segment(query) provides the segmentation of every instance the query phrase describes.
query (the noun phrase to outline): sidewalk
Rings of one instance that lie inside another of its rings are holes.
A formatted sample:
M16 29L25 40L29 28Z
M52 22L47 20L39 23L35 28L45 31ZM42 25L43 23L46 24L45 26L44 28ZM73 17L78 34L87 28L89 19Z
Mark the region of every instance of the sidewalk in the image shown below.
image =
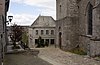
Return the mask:
M37 49L40 50L39 57L43 59L44 60L45 60L54 65L100 65L100 61L97 61L92 58L90 58L86 56L82 56L68 52L65 52L61 50L58 48L50 47L52 48L46 47L48 48L41 48Z

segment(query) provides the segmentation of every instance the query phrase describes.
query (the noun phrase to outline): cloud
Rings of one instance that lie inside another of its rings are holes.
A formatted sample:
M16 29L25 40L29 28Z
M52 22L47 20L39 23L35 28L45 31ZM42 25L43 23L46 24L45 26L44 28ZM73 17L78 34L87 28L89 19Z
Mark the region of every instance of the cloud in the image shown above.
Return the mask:
M39 15L35 16L37 15L26 14L22 13L24 14L17 14L9 13L7 14L13 16L13 18L10 24L11 25L15 24L14 23L18 25L28 25L28 26L32 24L37 18ZM47 15L50 16L54 14L48 14L48 12L44 12L46 13L43 13L43 15ZM55 19L54 16L53 18ZM53 13L52 11L51 13Z
M8 15L10 15L14 16L12 22L9 24L11 25L15 24L14 23L18 25L31 25L33 23L37 16L35 16L28 14L18 14L8 13Z
M56 4L56 0L42 0L44 1L40 0L11 0L11 2L21 3L22 5L22 3L27 5L36 6L44 7L53 8L57 5L54 4Z
M38 7L33 12L35 11L35 13L37 13L37 15L36 14L24 13L22 12L19 13L17 12L16 14L13 11L12 12L8 12L8 15L13 15L14 16L14 19L12 20L12 23L15 23L19 25L31 25L34 21L39 16L39 14L44 16L52 16L54 19L56 19L56 3L55 2L56 2L56 0L11 0L11 3L17 3L17 4L21 4L26 6L26 5L32 6L33 8ZM12 6L13 6L13 5ZM23 9L23 8L22 8ZM18 10L17 11L18 11ZM38 10L38 11L37 10ZM29 11L28 12L29 12ZM20 14L21 13L21 14Z

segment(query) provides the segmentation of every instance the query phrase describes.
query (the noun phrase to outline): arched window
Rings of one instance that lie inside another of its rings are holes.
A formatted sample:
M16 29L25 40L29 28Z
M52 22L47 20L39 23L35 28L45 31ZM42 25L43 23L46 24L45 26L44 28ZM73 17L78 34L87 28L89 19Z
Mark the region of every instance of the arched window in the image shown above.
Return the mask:
M88 15L87 13L88 17L88 35L92 35L93 27L93 19L92 21L93 17L93 7L91 3L89 3L88 6L88 13L87 11Z

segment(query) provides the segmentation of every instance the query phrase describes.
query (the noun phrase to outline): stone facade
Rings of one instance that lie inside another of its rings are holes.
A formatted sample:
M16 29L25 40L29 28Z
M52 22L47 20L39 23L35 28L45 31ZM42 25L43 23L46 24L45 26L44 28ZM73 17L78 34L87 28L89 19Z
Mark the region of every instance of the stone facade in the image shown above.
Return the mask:
M56 32L58 32L56 36L57 40L57 43L56 43L58 47L60 44L60 48L64 49L63 50L67 49L65 50L70 50L76 47L79 43L78 44L79 37L78 36L79 28L78 30L79 26L76 25L79 25L78 10L77 4L75 0L62 0L64 1L60 0L57 0L57 19L56 24L57 22L56 28Z
M29 30L29 47L31 48L35 47L35 46L37 42L38 37L39 39L39 36L42 37L44 45L46 43L50 45L55 43L55 20L50 16L39 16L34 22L31 26Z
M68 50L73 49L78 46L79 46L86 52L88 52L88 46L89 44L92 48L92 46L90 45L94 43L94 47L98 47L95 44L95 43L98 39L100 39L100 22L99 24L100 20L100 1L98 0L62 0L64 1L60 0L56 0L57 10L57 22L56 20L57 24L56 31L58 32L56 36L57 40L57 41L56 45L62 47L60 48ZM91 49L89 50L96 51L95 49ZM95 40L95 42L93 42L91 41ZM95 54L93 55L97 55L99 54ZM61 36L60 34L61 32ZM96 44L98 44L97 42ZM99 49L99 47L97 48ZM100 51L97 51L99 52L100 52ZM92 55L92 52L91 53Z
M57 45L58 47L60 44L60 48L62 48L64 50L71 50L71 49L76 47L78 44L78 39L79 41L78 34L78 25L77 27L78 23L78 18L76 17L65 17L65 18L58 20L57 20L56 24L57 22L56 27L57 32L56 30L57 36L56 34L56 39L57 43L56 41ZM62 24L62 22L63 22L63 23Z
M6 38L7 40L6 33L6 16L9 6L9 0L0 0L0 65L1 65L1 61L3 57L5 48L6 48Z
M98 44L96 43L95 42L98 40L96 39L100 39L100 32L99 34L100 30L100 22L99 24L100 20L99 18L100 16L100 1L98 0L89 0L85 1L81 1L77 4L79 4L79 17L80 15L79 20L80 28L79 26L80 30L79 28L80 32L80 35L79 40L80 38L79 42L81 46L81 48L82 46L84 50L88 52L88 46L90 45L92 47L93 46L95 46L92 48L96 47L97 49L97 46L95 44ZM91 48L90 50L91 51L97 51L97 50ZM93 39L94 41L95 39L94 45L93 43L93 41L92 43ZM97 54L92 54L94 55L99 55ZM90 32L93 34L88 33ZM98 49L100 50L99 46ZM90 13L91 11L91 15ZM90 39L92 38L92 40ZM93 44L92 46L91 44ZM99 50L98 52L100 52ZM93 53L89 53L91 54ZM91 8L93 9L90 9Z

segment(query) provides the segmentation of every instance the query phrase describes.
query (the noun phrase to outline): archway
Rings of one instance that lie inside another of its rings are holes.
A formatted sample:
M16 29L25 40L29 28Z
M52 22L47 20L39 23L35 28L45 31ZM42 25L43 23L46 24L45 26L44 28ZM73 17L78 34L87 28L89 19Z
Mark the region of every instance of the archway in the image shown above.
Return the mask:
M59 45L60 49L62 45L62 34L63 33L59 32Z

